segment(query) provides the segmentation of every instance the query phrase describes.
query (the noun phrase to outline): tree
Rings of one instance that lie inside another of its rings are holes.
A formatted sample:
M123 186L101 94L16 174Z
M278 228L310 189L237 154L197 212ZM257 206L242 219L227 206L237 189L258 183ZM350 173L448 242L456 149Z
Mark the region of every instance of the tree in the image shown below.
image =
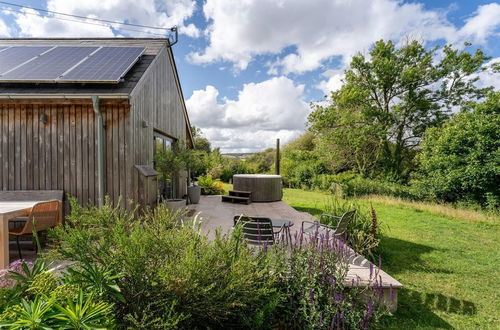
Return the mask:
M345 73L344 84L341 89L332 93L329 105L316 107L309 117L309 122L312 130L323 136L332 136L334 141L348 138L350 143L345 154L357 154L364 150L364 166L380 162L385 173L399 179L404 176L405 163L413 157L410 150L418 146L422 136L427 128L441 125L449 116L454 107L463 106L469 102L483 97L491 88L478 88L474 85L478 78L473 76L484 69L483 63L488 59L481 50L477 50L472 54L466 51L453 50L451 46L445 46L442 50L442 59L437 56L438 47L427 51L418 41L410 42L397 50L392 41L377 41L369 53L369 57L359 54L353 56L350 67Z
M203 136L203 133L200 128L194 127L196 126L191 126L191 130L194 141L195 147L196 150L205 151L203 152L210 153L211 151L211 145L208 139Z
M418 158L421 165L417 182L425 193L436 199L449 202L464 200L474 201L498 208L500 201L500 131L500 92L497 91L489 95L485 102L477 104L471 112L465 112L457 114L440 128L431 128L426 131L422 145L422 151Z

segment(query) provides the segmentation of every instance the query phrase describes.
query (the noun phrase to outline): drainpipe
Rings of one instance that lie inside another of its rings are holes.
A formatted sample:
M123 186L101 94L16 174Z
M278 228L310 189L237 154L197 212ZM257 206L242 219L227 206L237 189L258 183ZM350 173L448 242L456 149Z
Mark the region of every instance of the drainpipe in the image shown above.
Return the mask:
M92 96L93 109L96 115L97 123L96 121L97 141L97 166L98 180L97 184L98 190L98 206L101 207L104 205L104 132L105 134L104 127L103 116L100 111L99 100L98 96Z

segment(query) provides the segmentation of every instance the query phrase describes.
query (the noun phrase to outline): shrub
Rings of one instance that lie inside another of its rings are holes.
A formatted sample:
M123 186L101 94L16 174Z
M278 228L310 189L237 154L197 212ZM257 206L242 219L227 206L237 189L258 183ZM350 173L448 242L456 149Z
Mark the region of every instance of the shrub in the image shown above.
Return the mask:
M288 328L293 329L329 327L332 323L336 326L348 328L363 327L376 320L383 309L373 308L371 304L377 302L376 291L348 289L344 279L347 269L347 249L342 243L334 245L323 238L306 241L298 234L291 248L278 245L257 249L244 243L239 225L230 233L215 232L215 239L210 240L200 233L196 218L192 222L180 221L182 214L171 214L163 205L139 217L133 212L107 204L100 209L92 207L82 208L72 200L72 212L64 226L53 229L50 235L58 241L54 257L74 260L83 272L87 267L81 266L90 263L101 273L121 274L112 278L119 288L123 299L117 299L109 291L95 288L104 286L80 284L83 288L94 288L91 292L102 292L104 300L113 302L118 326L132 328ZM97 279L103 276L90 276Z
M492 209L500 207L500 190L498 182L500 182L500 92L490 93L486 101L476 105L472 112L464 112L457 114L441 127L429 129L426 131L422 145L422 151L418 158L421 166L419 173L415 181L422 193L438 201L453 202L463 201L469 204L477 203Z
M124 275L115 279L125 300L114 300L118 319L123 320L123 326L136 327L141 324L146 328L158 328L167 325L186 328L199 327L252 327L260 314L269 301L275 301L276 292L272 284L274 280L269 270L270 264L265 256L255 256L253 251L236 239L218 233L212 241L186 225L178 226L180 215L171 214L162 206L135 221L133 212L107 205L102 208L83 208L73 203L72 212L68 219L71 225L55 229L53 233L60 243L56 253L61 257L81 263L91 262L120 271Z
M22 261L18 262L16 269L10 272L10 279L16 283L9 289L3 289L0 304L0 327L7 327L11 329L40 329L45 328L80 329L113 327L114 319L112 315L113 305L97 299L93 290L83 290L70 280L66 273L58 278L55 273L48 270L47 264L39 257L32 266Z
M222 181L218 179L213 179L212 174L207 174L209 175L198 177L198 184L201 188L201 191L203 195L217 195L224 194L224 187Z
M377 218L376 212L373 208L367 209L358 204L353 201L347 200L343 200L339 198L331 198L324 208L325 213L340 216L346 212L352 210L356 210L354 217L348 226L346 236L346 241L356 252L373 257L380 240L379 236L380 232L380 223ZM335 227L337 226L338 222L330 217L321 217L321 222L327 225Z
M279 284L282 294L285 299L280 306L281 328L292 329L348 329L363 328L383 314L385 314L379 303L383 293L377 285L376 290L355 288L354 280L349 285L346 280L350 250L341 240L330 240L328 236L316 236L309 240L305 239L305 235L298 232L286 258L279 275L280 280Z

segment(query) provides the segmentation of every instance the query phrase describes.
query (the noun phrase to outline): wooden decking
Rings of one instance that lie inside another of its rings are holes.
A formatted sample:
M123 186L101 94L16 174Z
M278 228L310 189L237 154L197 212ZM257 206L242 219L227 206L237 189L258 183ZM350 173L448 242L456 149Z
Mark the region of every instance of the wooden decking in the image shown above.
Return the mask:
M265 216L273 218L287 219L293 222L291 230L293 236L296 231L300 229L302 221L306 220L315 222L316 218L307 213L297 211L286 203L281 201L266 203L253 203L249 205L241 204L225 203L221 202L221 196L201 196L200 203L189 205L188 208L198 213L202 223L201 228L203 233L208 235L208 237L214 237L215 230L219 228L223 231L228 231L232 228L234 216L244 214L250 216ZM370 281L370 261L352 250L350 254L349 263L349 270L346 283L350 283L354 280L355 285L363 286L372 285L374 280ZM373 265L373 272L378 272L378 275L382 282L386 299L386 303L390 309L395 310L397 303L397 289L402 287L402 284L385 272L377 267ZM388 299L391 295L395 299ZM393 290L392 294L389 292Z

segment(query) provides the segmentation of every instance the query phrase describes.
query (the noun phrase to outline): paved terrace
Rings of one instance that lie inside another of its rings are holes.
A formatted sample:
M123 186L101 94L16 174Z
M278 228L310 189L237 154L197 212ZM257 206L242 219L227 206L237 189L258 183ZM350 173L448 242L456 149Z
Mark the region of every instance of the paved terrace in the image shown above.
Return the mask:
M189 205L188 209L193 210L201 216L202 226L202 232L210 237L214 237L215 229L220 228L223 232L231 230L234 216L244 214L250 216L263 216L291 220L294 224L291 229L292 238L296 231L300 230L302 221L306 220L315 222L316 218L307 213L297 211L286 203L282 201L266 203L253 203L249 205L233 203L222 203L220 194L215 196L201 196L200 203ZM365 286L371 284L370 279L370 261L358 254L352 251L349 263L348 282L351 283L353 279L361 286ZM402 287L402 284L383 271L375 266L373 267L382 280L387 304L394 311L397 304L397 289ZM394 290L393 293L394 301L389 299L391 285Z

